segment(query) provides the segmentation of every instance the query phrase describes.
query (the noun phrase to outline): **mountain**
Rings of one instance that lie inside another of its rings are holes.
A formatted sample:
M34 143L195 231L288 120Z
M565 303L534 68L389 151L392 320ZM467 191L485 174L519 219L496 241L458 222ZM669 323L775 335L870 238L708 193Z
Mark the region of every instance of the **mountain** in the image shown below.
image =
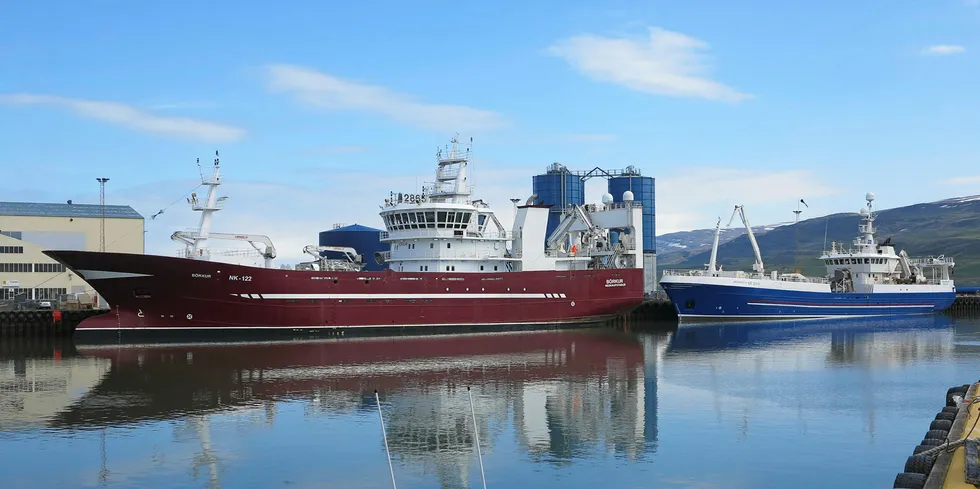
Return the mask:
M877 211L875 238L880 242L890 237L897 251L903 249L912 257L945 255L953 257L956 262L954 278L959 285L980 285L980 196L970 196ZM755 233L766 270L799 271L807 275L820 276L825 275L825 267L817 258L834 241L848 245L858 233L859 213L836 214L804 220L796 224L773 226L763 234ZM690 231L691 245L702 243L694 237L704 236L707 244L682 257L671 251L665 253L669 261L665 262L658 257L658 268L701 269L709 260L713 229ZM751 244L744 232L719 246L718 263L728 270L750 270L754 259ZM663 249L662 238L658 237L658 247ZM746 209L747 215L751 218L751 209Z
M658 267L681 263L690 257L706 250L710 252L712 245L715 229L698 229L700 230L685 231L670 233L656 237ZM723 244L746 234L744 226L738 225L733 227L721 229L719 243ZM752 226L753 232L757 237L773 229L791 223L780 223L775 225Z

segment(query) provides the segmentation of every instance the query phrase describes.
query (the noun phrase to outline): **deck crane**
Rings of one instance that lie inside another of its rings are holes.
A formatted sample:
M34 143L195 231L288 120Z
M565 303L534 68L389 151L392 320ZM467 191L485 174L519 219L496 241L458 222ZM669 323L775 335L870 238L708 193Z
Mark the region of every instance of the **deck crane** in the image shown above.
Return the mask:
M753 265L753 270L761 275L764 275L764 266L759 247L753 232L744 212L744 205L736 205L728 225L730 227L737 213L740 217L744 225L755 256L755 262Z
M247 242L261 254L265 261L265 268L273 268L273 262L277 255L275 248L270 238L264 235L242 234L214 233L208 233L206 239L212 239L210 238ZM172 234L171 239L177 241L184 243L190 251L200 239L196 233L178 231ZM264 250L259 245L259 244L264 245Z
M306 245L303 249L303 252L315 258L315 262L311 262L306 264L316 263L320 271L360 271L363 266L363 257L357 253L355 249L350 247ZM332 252L344 254L344 259L339 259L331 260L326 258L321 254L324 252Z

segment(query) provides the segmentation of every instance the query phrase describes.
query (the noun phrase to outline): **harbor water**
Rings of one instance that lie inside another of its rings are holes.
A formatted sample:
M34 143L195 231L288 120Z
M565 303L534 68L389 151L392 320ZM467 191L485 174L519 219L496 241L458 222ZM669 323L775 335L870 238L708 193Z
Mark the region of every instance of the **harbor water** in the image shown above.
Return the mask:
M902 318L683 326L665 331L585 330L345 340L117 345L57 343L0 347L0 488L96 487L151 488L379 488L392 487L386 445L398 488L483 487L478 440L487 487L626 488L888 488L944 403L947 388L980 379L980 320L939 315Z

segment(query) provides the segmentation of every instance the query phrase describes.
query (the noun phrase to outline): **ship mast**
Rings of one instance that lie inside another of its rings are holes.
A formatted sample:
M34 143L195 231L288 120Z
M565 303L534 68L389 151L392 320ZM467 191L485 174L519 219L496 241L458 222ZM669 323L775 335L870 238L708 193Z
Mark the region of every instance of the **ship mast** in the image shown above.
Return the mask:
M227 197L217 198L217 187L221 184L218 151L216 151L212 174L209 179L205 179L202 172L202 185L207 186L208 191L206 199L202 205L198 199L195 192L188 201L191 205L193 210L201 212L201 216L198 230L196 234L188 237L193 243L188 243L188 253L190 258L204 258L203 245L207 240L210 234L212 218L213 213L221 209L220 203ZM198 164L200 168L199 158L198 158Z
M437 168L436 181L427 197L434 202L459 203L465 203L470 193L467 176L467 166L470 155L471 148L459 149L458 140L455 136L451 141L451 147L448 155L444 155L442 150L437 151ZM450 184L448 191L446 184Z
M873 253L876 246L874 239L874 222L876 218L874 213L872 204L875 198L874 193L868 192L866 196L867 206L861 209L860 213L862 218L862 222L859 226L860 236L856 239L854 243L859 252L864 252Z

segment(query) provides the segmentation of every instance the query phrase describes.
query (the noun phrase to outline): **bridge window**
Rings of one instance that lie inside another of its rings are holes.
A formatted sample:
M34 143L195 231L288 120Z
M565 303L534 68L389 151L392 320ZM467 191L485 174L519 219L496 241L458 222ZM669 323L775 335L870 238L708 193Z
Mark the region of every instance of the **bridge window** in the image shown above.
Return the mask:
M451 243L447 242L447 249L450 248L451 248Z

